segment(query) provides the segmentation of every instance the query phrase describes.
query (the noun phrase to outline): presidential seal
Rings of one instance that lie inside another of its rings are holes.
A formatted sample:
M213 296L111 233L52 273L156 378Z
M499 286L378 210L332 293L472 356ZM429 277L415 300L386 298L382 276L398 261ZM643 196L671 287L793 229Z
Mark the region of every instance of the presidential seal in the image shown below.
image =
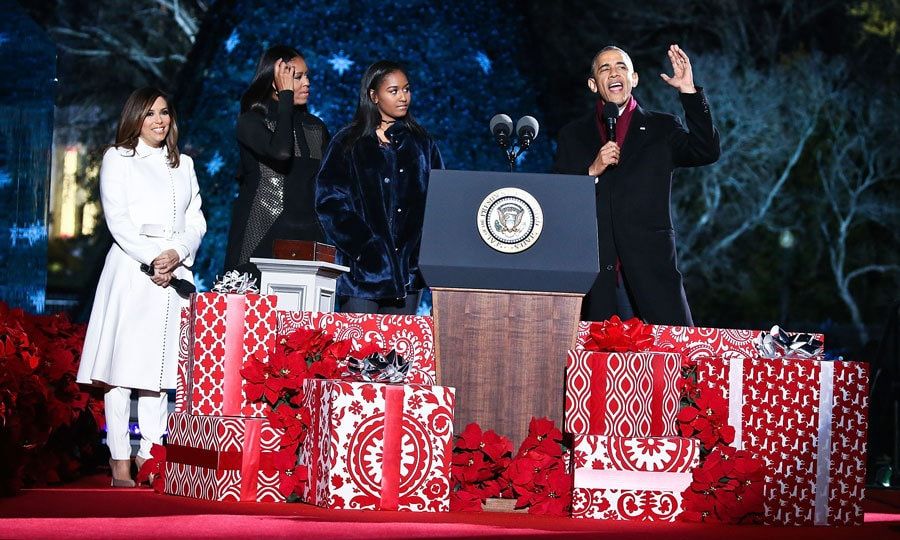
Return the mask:
M522 189L509 187L497 190L489 194L480 204L477 215L477 226L483 241L495 250L506 253L517 253L526 250L536 242L543 228L543 215L541 207L534 197Z

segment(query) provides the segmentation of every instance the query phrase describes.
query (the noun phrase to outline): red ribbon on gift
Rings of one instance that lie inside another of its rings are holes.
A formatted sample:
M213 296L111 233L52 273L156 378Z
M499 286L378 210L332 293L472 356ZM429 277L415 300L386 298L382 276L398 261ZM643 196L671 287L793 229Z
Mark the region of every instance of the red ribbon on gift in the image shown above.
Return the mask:
M275 452L268 451L263 452L261 448L261 436L264 419L246 419L244 437L241 450L215 450L177 444L166 444L166 460L169 462L222 471L241 470L240 501L255 501L258 493L258 481L260 472L272 475L275 471Z
M242 391L243 379L240 373L244 358L243 349L243 336L246 311L246 296L238 294L228 294L226 301L226 317L225 350L223 358L223 394L222 416L240 416L243 403L243 395Z
M400 503L400 493L402 454L403 416L405 390L403 385L383 385L375 383L351 383L336 381L308 380L304 386L306 398L305 404L312 407L315 412L312 416L309 430L304 447L309 460L308 467L310 481L307 486L306 502L319 505L326 503L318 497L316 486L320 472L319 462L322 450L320 443L323 429L330 427L323 424L323 415L327 424L330 414L321 411L323 400L330 400L329 392L324 389L332 383L360 385L371 384L382 389L385 403L383 431L380 497L377 508L383 510L398 510ZM346 454L353 453L353 448L344 449Z
M615 381L609 381L608 364L608 356L604 354L590 354L587 359L590 376L590 396L588 400L589 434L614 434L609 431L613 427L607 425L607 389L610 384L614 385ZM650 433L645 434L629 433L613 433L622 436L661 436L666 434L663 419L663 396L666 386L665 373L660 364L651 362L651 381L652 385L650 407Z

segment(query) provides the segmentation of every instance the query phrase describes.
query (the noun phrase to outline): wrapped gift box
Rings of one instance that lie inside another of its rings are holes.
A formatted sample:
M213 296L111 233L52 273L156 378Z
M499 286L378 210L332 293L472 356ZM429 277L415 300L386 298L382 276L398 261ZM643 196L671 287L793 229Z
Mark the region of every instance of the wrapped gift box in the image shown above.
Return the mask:
M657 352L619 353L581 351L570 351L567 358L564 431L574 434L612 435L629 437L677 436L676 419L679 408L679 393L677 382L681 375L681 358L678 354Z
M320 313L297 311L293 312L279 311L278 316L278 335L286 335L298 328L304 328L324 330L336 340L352 339L357 349L367 344L375 344L385 352L393 349L406 360L413 363L404 383L430 385L436 383L433 321L431 317L404 315L388 315L345 313Z
M701 359L698 364L698 378L701 393L716 392L728 402L728 423L736 429L734 446L762 459L768 469L765 481L765 522L772 524L797 525L840 525L861 524L863 515L860 503L863 498L865 481L868 399L868 364L854 362L833 362L814 359L749 359L738 357Z
M758 352L754 343L764 331L758 330L726 329L661 325L651 325L655 344L651 349L661 351L680 353L686 362L693 362L700 358L719 356L752 358L757 356ZM584 348L590 337L591 322L584 321L579 324L575 350ZM824 336L820 334L812 334L813 337L824 343Z
M277 320L275 308L277 298L273 295L204 293L198 293L192 296L192 303L187 313L183 313L179 347L178 385L176 395L176 411L199 415L264 417L266 404L248 402L243 389L243 377L239 373L245 361L258 354L268 355L275 345Z
M672 521L682 510L682 493L692 482L692 470L699 465L700 449L698 440L679 437L629 437L577 435L573 442L574 479L572 516L578 518L609 519L639 521Z
M301 448L300 463L308 466L310 479L301 498L307 502L329 508L422 511L449 511L450 468L455 390L448 387L416 385L391 385L312 379L304 383L305 405L312 411L312 425Z
M283 431L271 426L267 419L201 416L184 413L172 413L168 422L169 433L166 448L165 479L165 493L207 500L230 501L284 502L284 498L279 491L279 474L274 465L274 455L278 450Z

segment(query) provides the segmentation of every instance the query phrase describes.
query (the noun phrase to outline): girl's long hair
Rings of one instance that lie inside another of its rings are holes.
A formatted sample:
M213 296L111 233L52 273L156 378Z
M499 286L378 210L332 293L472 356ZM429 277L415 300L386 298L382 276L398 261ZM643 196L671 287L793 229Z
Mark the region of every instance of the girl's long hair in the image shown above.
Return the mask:
M173 168L178 168L180 161L180 155L177 144L178 138L178 131L174 106L166 94L156 88L150 87L143 87L134 91L125 102L118 125L114 147L135 150L139 139L144 120L156 100L161 97L165 100L170 118L169 130L163 142L168 152L168 163Z
M380 60L369 66L363 76L360 87L358 105L353 118L348 126L348 135L344 148L344 152L350 152L357 142L364 137L377 137L375 132L381 122L381 115L376 104L371 100L370 91L377 91L385 77L391 73L400 72L409 77L403 66L396 62L385 60ZM417 123L411 112L409 110L402 120L415 135L424 138L428 136L427 131Z
M298 57L303 58L302 54L294 48L284 45L275 45L265 51L259 60L254 78L241 98L241 114L250 110L257 110L265 114L268 102L272 99L274 78L274 66L279 59L286 62Z

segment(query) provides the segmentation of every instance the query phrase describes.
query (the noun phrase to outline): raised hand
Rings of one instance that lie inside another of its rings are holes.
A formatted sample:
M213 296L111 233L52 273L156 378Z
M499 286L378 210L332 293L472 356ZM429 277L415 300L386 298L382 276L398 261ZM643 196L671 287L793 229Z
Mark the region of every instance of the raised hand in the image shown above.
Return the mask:
M288 90L295 91L294 85L295 83L294 74L294 67L289 63L280 59L276 61L274 68L274 83L276 91Z
M661 78L668 84L676 88L683 93L695 93L696 89L693 82L692 68L688 56L677 44L672 44L668 50L668 56L672 65L673 75L660 74Z

